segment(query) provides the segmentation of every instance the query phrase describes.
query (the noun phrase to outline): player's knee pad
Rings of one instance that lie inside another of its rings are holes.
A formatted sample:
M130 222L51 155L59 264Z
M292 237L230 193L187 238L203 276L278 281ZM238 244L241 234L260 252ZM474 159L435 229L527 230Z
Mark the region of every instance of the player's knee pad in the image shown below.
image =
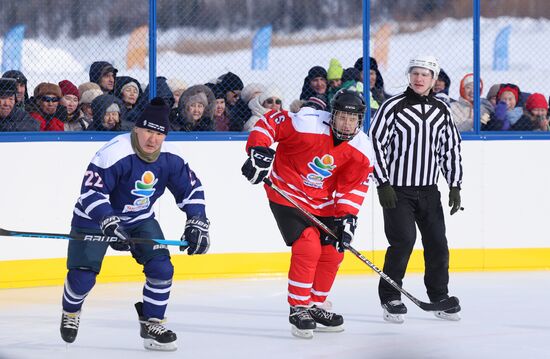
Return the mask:
M314 227L307 227L301 234L297 241L293 243L292 248L292 254L297 255L301 257L305 257L317 260L321 254L321 244L319 238L320 232Z
M144 266L144 272L148 281L161 281L165 284L170 284L173 277L174 272L174 268L168 256L163 255L161 256L156 256L149 260Z
M81 294L88 293L92 289L96 282L97 273L91 270L81 269L70 269L67 275L67 280L70 287L76 294Z

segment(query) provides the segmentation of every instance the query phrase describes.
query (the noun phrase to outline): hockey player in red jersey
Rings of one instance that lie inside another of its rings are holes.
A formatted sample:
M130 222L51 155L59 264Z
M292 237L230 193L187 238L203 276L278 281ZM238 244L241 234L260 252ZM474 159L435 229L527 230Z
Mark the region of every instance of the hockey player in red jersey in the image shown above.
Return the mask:
M343 259L344 243L350 243L353 238L358 213L368 189L368 178L373 169L373 150L371 142L361 129L365 110L365 102L359 93L349 90L340 90L332 100L332 113L305 107L295 114L284 111L270 111L256 123L250 134L246 147L249 157L242 168L243 175L254 184L258 184L268 175L273 161L270 177L272 182L337 233L338 241L332 240L304 218L300 212L272 189L265 186L271 209L285 243L291 247L291 260L288 278L288 302L290 306L289 320L292 325L292 335L304 338L313 338L313 330L338 332L343 330L343 316L327 311L323 304L328 296L340 264ZM269 146L278 141L277 153Z

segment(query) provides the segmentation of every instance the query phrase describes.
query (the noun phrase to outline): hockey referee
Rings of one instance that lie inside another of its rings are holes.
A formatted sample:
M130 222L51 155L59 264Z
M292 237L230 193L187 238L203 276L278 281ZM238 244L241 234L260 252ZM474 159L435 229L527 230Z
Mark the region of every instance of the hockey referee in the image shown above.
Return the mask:
M448 298L449 256L441 197L437 186L440 168L450 188L449 203L451 216L459 210L461 201L460 192L462 177L460 135L452 119L450 110L446 104L434 96L432 89L440 71L440 67L436 58L432 56L416 56L410 60L407 71L409 85L405 91L388 99L378 110L372 122L369 133L375 150L376 162L374 174L378 184L378 196L383 209L385 233L389 243L385 258L383 271L401 285L416 238L416 223L421 234L424 250L425 272L424 280L430 302L437 302ZM384 321L403 323L407 309L401 301L400 293L384 280L379 281L379 294L384 313ZM459 320L460 307L443 312L433 312L439 318L449 320Z

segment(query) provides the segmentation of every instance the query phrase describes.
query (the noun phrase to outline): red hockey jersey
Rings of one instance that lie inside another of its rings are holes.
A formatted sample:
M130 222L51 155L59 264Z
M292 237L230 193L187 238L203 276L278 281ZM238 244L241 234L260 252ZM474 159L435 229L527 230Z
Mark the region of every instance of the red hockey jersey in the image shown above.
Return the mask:
M246 147L247 153L251 147L259 146L270 147L274 142L278 144L270 178L274 184L299 202L312 213L318 216L332 216L339 217L349 214L357 215L368 189L368 177L372 172L375 158L372 143L365 133L361 131L350 141L344 141L335 147L329 123L331 114L327 112L305 107L295 114L284 111L270 111L259 120L251 131ZM273 202L287 206L292 206L286 200L266 185L267 196Z

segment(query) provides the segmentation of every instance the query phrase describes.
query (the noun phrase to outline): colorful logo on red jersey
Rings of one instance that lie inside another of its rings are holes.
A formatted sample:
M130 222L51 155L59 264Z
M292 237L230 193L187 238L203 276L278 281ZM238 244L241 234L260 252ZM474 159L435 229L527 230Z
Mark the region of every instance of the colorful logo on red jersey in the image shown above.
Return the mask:
M305 185L316 188L322 188L324 180L332 175L332 172L336 166L334 163L334 159L330 154L325 154L320 159L317 155L311 162L308 163L308 167L314 171L313 173L309 173L306 178L304 182Z
M133 205L125 205L123 212L135 212L140 211L149 207L150 202L150 198L154 193L156 189L154 187L158 181L155 177L154 173L150 171L145 171L142 175L140 180L135 181L135 188L130 192L134 195L139 197L134 201Z

